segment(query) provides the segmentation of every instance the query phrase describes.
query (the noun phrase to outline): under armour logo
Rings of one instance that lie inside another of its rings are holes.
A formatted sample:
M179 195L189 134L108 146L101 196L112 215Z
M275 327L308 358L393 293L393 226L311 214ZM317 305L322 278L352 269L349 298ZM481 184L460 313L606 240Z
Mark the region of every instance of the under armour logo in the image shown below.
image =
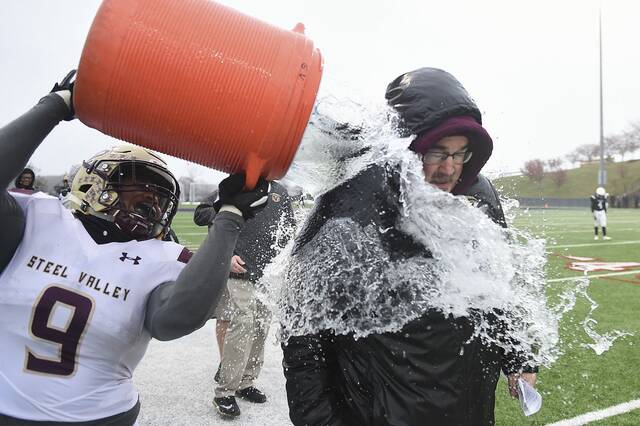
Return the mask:
M136 258L128 257L128 253L124 252L122 252L122 256L119 259L123 262L125 262L125 260L130 260L132 261L134 265L138 265L140 260L141 260L141 257L138 256L134 257Z

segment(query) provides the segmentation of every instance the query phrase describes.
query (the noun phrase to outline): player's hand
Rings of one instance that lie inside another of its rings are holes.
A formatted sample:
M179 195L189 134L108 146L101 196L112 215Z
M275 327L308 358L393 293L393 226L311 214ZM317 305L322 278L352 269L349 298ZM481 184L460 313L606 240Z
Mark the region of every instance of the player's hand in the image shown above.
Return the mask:
M238 274L242 274L248 271L242 266L246 264L245 263L238 255L234 255L231 259L231 272Z
M517 379L521 378L534 388L537 378L537 373L514 373L507 376L508 384L508 390L510 394L513 398L518 399L517 384Z
M73 120L75 117L75 111L73 105L73 90L75 82L75 78L76 70L72 69L59 83L55 83L50 93L55 93L61 97L65 102L68 108L69 112L64 118L64 120L69 121Z
M214 204L215 211L218 212L223 205L228 205L235 206L242 214L245 219L250 219L260 210L266 206L270 189L270 183L261 177L253 190L244 190L245 178L244 172L231 175L220 182L219 187L218 197Z

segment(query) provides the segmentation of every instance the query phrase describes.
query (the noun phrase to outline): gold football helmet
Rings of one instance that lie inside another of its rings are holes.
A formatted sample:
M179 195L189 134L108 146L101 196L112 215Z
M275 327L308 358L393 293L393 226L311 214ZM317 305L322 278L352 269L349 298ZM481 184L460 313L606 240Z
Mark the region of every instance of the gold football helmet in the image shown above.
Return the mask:
M67 196L66 205L80 214L92 215L114 223L123 231L137 240L156 238L167 230L177 210L179 199L179 184L161 157L151 151L141 147L132 145L119 145L97 154L82 164L74 176L69 195Z

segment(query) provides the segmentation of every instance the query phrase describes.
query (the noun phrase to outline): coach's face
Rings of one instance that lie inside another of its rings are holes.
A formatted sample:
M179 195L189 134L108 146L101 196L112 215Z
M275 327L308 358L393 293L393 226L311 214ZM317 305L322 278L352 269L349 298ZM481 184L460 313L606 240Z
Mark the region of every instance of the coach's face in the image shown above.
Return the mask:
M464 163L470 158L471 153L468 149L468 139L464 136L451 136L443 138L439 141L430 149L422 155L423 170L426 181L444 191L451 192L457 183L461 175Z

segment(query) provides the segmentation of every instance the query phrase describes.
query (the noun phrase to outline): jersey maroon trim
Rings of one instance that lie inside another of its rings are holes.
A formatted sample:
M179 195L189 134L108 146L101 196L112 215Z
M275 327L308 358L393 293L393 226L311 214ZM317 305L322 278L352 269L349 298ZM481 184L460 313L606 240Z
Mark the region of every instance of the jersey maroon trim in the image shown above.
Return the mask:
M184 247L177 259L178 261L186 264L190 260L194 253L188 249L189 248Z

